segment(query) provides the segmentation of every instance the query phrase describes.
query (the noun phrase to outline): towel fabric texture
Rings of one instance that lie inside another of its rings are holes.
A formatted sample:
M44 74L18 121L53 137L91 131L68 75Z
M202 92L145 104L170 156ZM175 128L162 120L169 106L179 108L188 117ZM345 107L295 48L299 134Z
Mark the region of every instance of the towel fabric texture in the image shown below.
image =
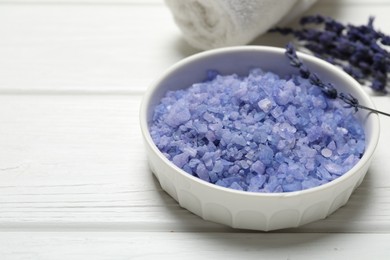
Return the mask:
M184 37L190 45L203 50L227 46L242 45L246 44L279 23L284 23L288 22L308 9L317 0L165 0L173 16L176 23L182 32Z

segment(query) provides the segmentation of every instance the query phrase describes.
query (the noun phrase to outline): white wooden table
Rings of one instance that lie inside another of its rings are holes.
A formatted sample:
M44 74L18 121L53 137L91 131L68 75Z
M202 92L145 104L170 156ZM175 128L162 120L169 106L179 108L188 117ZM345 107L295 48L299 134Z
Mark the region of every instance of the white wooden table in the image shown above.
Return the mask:
M202 259L206 257L220 259L344 259L351 257L358 259L390 259L390 118L381 117L381 139L373 164L361 186L354 192L348 204L326 219L299 228L266 233L237 230L204 221L183 209L163 191L148 168L138 121L138 111L143 92L151 81L173 63L198 51L186 45L172 19L170 13L161 0L0 0L0 259ZM365 23L370 15L377 16L375 26L390 35L390 0L322 0L309 12L330 15L342 21L357 24ZM372 98L377 107L390 112L390 96ZM265 35L252 44L281 44L279 39Z

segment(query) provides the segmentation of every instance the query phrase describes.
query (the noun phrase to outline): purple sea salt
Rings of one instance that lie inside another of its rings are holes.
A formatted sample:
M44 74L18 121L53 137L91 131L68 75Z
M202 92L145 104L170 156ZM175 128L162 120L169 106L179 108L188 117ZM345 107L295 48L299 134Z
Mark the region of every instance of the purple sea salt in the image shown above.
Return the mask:
M163 154L176 165L188 173L205 181L227 188L252 192L291 192L316 187L338 178L354 166L361 157L365 149L364 130L354 115L355 109L345 107L342 101L325 97L323 92L308 80L294 74L284 79L275 74L254 68L245 78L234 74L223 76L213 71L206 82L197 83L184 90L169 91L155 108L150 130L152 138Z

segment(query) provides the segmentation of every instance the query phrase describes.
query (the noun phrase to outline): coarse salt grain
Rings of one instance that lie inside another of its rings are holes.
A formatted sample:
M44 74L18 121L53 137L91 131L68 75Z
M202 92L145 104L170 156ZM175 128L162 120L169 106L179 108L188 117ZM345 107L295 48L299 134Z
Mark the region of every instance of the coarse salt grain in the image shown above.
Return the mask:
M263 99L258 102L258 106L265 112L269 112L270 111L272 107L272 102L267 98L265 98Z
M321 154L325 157L327 158L331 157L332 153L332 151L330 149L326 148L325 148L321 150Z
M155 108L150 130L151 136L161 152L177 166L190 174L210 183L233 189L254 192L288 192L311 188L324 184L337 178L355 165L364 152L364 130L353 114L353 109L346 108L336 100L327 99L317 87L312 85L306 80L294 75L286 79L281 79L275 74L257 69L253 69L246 78L234 74L223 76L214 72L208 81L194 84L186 90L169 91Z

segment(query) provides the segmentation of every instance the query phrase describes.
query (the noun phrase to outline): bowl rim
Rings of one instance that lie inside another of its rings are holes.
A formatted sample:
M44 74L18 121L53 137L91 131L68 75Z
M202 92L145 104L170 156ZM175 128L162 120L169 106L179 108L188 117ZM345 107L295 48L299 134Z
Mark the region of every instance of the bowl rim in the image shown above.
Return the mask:
M183 66L191 63L197 60L207 58L214 55L228 54L239 52L269 52L276 55L284 55L285 50L284 48L268 46L235 46L231 47L226 47L200 52L187 57L177 62L169 67L158 77L151 83L145 92L141 103L139 120L142 134L146 143L156 156L158 156L165 164L184 177L199 184L208 188L243 196L256 197L271 197L275 198L294 197L318 192L332 187L350 178L362 167L371 160L379 140L380 129L379 120L379 114L372 112L368 112L369 117L374 117L371 119L373 123L371 136L372 137L366 145L363 155L353 167L342 175L327 183L307 189L289 192L256 192L236 190L231 188L224 187L205 181L186 172L163 155L154 142L151 137L147 118L148 114L149 105L154 93L158 88L160 82L167 78L178 69ZM364 99L364 102L369 104L371 108L376 108L370 97L358 82L348 74L341 69L321 59L311 55L297 51L297 55L306 62L314 63L334 74L338 74L338 77L343 77L356 87L356 91L359 92L359 100Z

